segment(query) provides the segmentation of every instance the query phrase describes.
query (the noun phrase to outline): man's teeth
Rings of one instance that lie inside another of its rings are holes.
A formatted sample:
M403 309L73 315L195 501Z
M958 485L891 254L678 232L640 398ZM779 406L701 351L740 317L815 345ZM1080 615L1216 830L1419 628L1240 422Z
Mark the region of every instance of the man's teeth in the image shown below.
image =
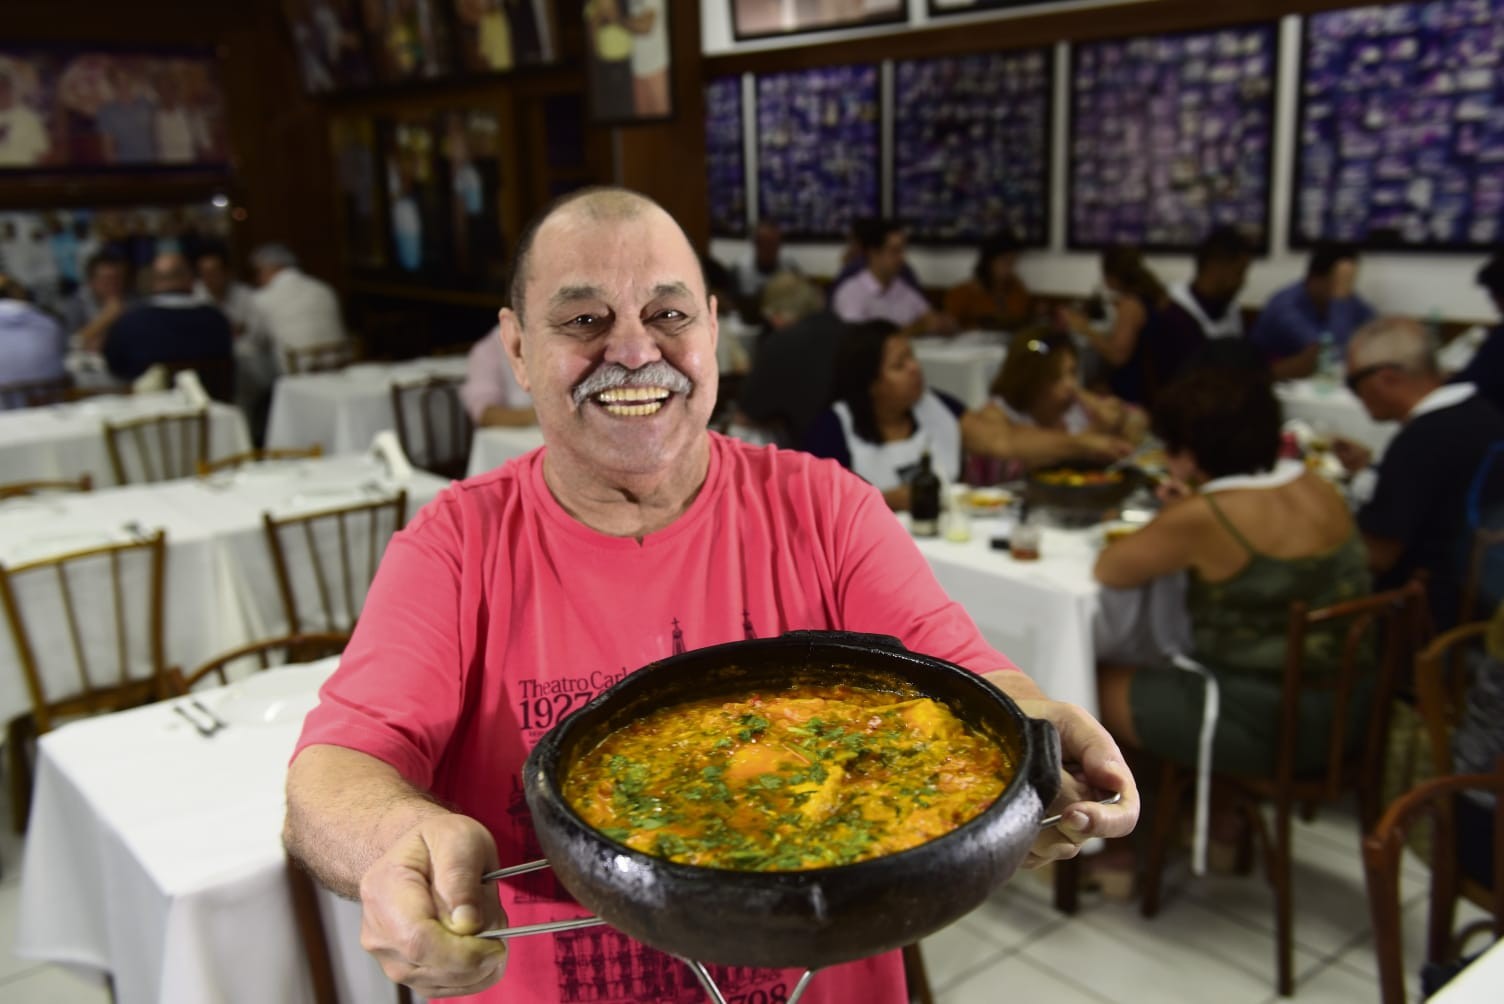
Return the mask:
M663 407L663 401L654 401L649 403L633 405L607 403L603 404L604 409L612 415L624 417L640 417L652 415Z
M603 391L597 395L597 400L604 404L620 402L661 401L665 399L670 395L670 391L663 387L623 386Z

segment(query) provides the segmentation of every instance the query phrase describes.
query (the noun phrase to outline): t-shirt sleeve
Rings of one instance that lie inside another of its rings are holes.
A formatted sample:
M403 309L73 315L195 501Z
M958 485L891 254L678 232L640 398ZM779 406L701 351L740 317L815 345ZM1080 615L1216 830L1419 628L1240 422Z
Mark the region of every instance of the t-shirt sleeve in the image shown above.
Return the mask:
M381 562L351 640L336 671L320 690L320 703L308 714L296 751L318 743L352 749L389 764L414 786L427 791L462 710L463 684L460 611L460 533L446 514L452 511L440 503L394 537Z
M834 533L838 621L843 630L890 635L899 638L909 650L949 661L978 672L1017 668L1013 662L990 646L965 610L944 593L914 542L887 507L878 491L843 474L835 487L838 523Z
M803 447L804 451L819 457L835 460L849 470L851 466L851 456L839 418L833 409L827 409L816 418L806 435Z
M1436 454L1417 439L1413 426L1410 435L1397 436L1385 453L1379 467L1377 480L1371 500L1358 512L1357 522L1363 533L1377 538L1406 541L1414 540L1421 535L1426 511L1427 495L1432 486L1431 458Z

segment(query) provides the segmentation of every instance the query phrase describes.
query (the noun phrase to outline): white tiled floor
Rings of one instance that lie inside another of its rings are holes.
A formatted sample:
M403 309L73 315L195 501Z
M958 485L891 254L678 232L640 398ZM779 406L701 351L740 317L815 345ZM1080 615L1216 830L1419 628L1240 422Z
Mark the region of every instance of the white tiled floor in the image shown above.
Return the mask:
M1135 904L1112 903L1086 892L1079 915L1069 919L1053 911L1049 883L1041 876L1021 875L971 915L925 941L922 948L939 1004L993 1004L998 1001L1062 1004L1206 1004L1274 1004L1272 897L1259 876L1192 878L1182 864L1171 869L1161 915L1149 921L1140 917ZM1296 1000L1306 1004L1350 1004L1378 1000L1376 972L1355 822L1337 813L1296 828ZM7 814L0 809L0 946L0 1001L4 1004L105 1004L107 994L58 968L15 959L9 952L19 921L17 910L21 842L11 834ZM1417 972L1425 925L1425 870L1412 862L1406 866L1406 972Z

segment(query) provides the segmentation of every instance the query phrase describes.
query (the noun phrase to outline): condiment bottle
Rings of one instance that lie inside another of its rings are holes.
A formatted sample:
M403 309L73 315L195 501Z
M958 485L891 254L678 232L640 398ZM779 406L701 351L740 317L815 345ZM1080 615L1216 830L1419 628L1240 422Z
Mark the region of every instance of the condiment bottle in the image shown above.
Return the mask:
M912 531L915 536L932 537L938 536L941 504L941 481L933 470L930 454L926 451L921 457L919 469L910 482L910 507Z

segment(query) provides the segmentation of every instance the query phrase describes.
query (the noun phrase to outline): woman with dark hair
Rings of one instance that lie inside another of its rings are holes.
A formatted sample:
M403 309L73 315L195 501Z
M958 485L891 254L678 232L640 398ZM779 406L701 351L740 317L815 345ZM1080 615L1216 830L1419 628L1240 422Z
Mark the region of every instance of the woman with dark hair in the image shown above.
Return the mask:
M961 420L964 447L969 455L1004 461L1007 466L985 482L1016 477L1026 469L1069 461L1110 461L1127 455L1146 432L1147 418L1143 411L1112 397L1093 394L1081 388L1078 378L1078 354L1069 339L1038 328L1020 332L1012 341L1009 352L992 385L990 400L982 407L967 413Z
M1135 404L1148 404L1155 389L1153 375L1148 369L1149 349L1159 314L1171 304L1167 289L1145 263L1137 250L1123 246L1112 246L1103 251L1101 261L1103 283L1115 307L1111 329L1099 329L1082 311L1063 306L1058 313L1060 323L1073 334L1088 340L1109 367L1108 383L1114 395Z
M961 440L959 421L964 406L949 397L926 389L922 372L907 336L890 322L876 321L849 327L837 350L832 391L833 405L812 424L803 447L814 455L834 459L881 490L891 508L901 512L909 509L909 483L924 454L929 453L934 471L943 479L955 481L960 472Z
M1016 272L1020 249L1015 239L1009 234L999 234L982 242L972 278L948 291L944 303L944 313L954 318L960 328L1011 330L1029 322L1034 304L1031 294Z
M1361 596L1370 589L1365 550L1346 503L1331 485L1294 460L1277 460L1283 415L1270 383L1233 368L1214 366L1188 372L1165 389L1153 411L1153 429L1165 444L1170 471L1185 489L1150 525L1105 547L1095 564L1096 579L1107 587L1137 588L1166 575L1187 572L1186 603L1193 647L1186 655L1203 664L1218 687L1220 709L1209 753L1218 772L1260 776L1272 773L1290 603L1299 599L1314 608ZM1100 666L1097 674L1103 721L1120 741L1188 765L1205 760L1198 745L1208 684L1200 674L1169 666ZM1303 721L1296 770L1310 770L1325 762L1331 695L1313 693L1301 711ZM1313 675L1331 675L1340 659L1342 636L1314 628L1307 637L1303 671Z

